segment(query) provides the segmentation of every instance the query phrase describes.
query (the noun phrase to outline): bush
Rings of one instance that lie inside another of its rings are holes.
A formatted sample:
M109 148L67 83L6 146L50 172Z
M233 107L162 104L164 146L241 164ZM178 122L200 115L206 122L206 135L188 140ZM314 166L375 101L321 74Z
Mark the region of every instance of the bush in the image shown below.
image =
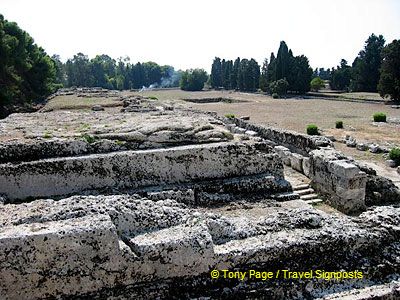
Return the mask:
M336 127L338 129L342 129L343 127L343 121L339 121L341 120L337 121L336 122L335 128Z
M235 115L233 114L225 114L225 117L229 119L234 119L235 117Z
M279 99L280 98L278 94L277 93L273 93L272 96L274 99Z
M392 149L391 149L389 153L389 157L390 159L395 161L396 165L400 165L400 148L394 148Z
M379 113L375 113L373 116L374 122L386 122L386 114L381 112L377 112Z
M315 78L311 80L310 86L311 90L316 91L317 91L323 87L325 86L325 82L319 77L315 77Z
M149 96L148 98L152 100L157 100L159 99L155 96Z
M319 135L318 128L316 125L312 124L308 125L306 130L308 135Z
M271 82L269 86L270 90L270 91L273 95L275 93L279 95L280 96L285 95L289 86L288 81L285 79L279 79L279 80Z

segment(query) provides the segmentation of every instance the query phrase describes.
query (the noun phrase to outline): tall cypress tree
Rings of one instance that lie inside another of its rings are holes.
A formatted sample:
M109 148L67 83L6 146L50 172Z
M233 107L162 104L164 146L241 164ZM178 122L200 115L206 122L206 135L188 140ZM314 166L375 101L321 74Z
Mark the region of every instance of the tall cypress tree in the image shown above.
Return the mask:
M260 67L255 59L252 58L249 63L249 72L250 72L249 76L250 78L250 82L249 91L255 91L259 88L260 74Z
M267 85L268 87L270 83L277 80L276 75L276 59L274 53L272 52L270 56L270 62L267 68L267 81L268 85Z
M231 80L231 76L233 67L233 63L232 60L228 60L227 62L226 60L226 64L224 72L224 88L228 90L229 89L233 88L232 85Z
M233 66L230 78L231 78L230 80L231 84L231 88L236 89L238 89L238 76L239 72L240 64L241 59L238 57L235 61L233 65Z
M288 77L289 73L290 57L288 48L285 42L281 40L276 60L276 80L286 78Z
M214 88L218 88L222 86L222 71L221 60L219 57L215 57L212 66L210 78L211 87Z
M262 91L265 92L268 90L268 59L265 59L262 66L261 71L259 83L259 86Z

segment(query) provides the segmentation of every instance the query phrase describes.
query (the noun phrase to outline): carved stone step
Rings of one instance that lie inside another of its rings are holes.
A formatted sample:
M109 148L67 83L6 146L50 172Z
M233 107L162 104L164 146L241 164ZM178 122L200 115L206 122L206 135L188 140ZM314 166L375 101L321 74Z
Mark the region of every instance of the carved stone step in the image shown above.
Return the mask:
M296 193L301 196L304 195L311 194L315 192L314 189L310 188L302 190L298 190L294 193Z
M300 199L304 200L307 201L305 200L310 200L317 199L318 197L318 195L316 194L310 194L306 195L300 196Z
M307 189L311 186L308 184L303 184L295 186L294 185L293 190L296 191L306 189Z

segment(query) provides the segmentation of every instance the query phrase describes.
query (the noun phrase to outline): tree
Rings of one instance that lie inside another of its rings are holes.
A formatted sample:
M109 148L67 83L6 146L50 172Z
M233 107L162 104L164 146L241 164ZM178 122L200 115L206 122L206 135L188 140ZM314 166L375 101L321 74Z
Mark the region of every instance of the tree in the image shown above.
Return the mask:
M288 48L285 42L281 40L276 60L276 77L277 81L279 79L288 78L289 74L290 62L290 56Z
M61 60L60 56L55 54L51 57L55 65L56 71L55 85L56 83L58 88L66 85L66 78L65 67Z
M302 94L307 93L310 89L310 83L312 76L313 71L309 65L308 58L303 55L299 55L301 56L291 57L290 62L290 67L288 79L289 85L289 91L296 92Z
M220 88L222 85L222 79L223 75L222 72L222 68L221 61L219 57L215 57L215 58L212 65L210 79L211 87L214 88Z
M46 53L43 49L35 44L33 38L26 32L21 29L16 23L7 21L0 14L0 115L3 116L10 112L10 108L15 105L20 106L35 100L39 100L53 92L56 86L56 63Z
M375 34L371 34L365 43L364 49L360 51L357 57L354 61L352 65L352 69L351 74L352 75L351 88L352 90L357 91L376 92L379 79L379 71L381 64L381 52L385 44L385 40L382 35L376 36Z
M108 56L109 55L98 55L90 61L91 74L93 78L93 85L99 87L110 89L114 86L111 84L110 79L115 77L115 64L116 64L115 60Z
M231 75L233 67L233 63L232 60L229 60L225 62L225 65L223 69L223 88L227 90L232 88Z
M382 53L382 57L383 61L380 71L380 78L378 86L378 90L380 95L384 98L388 96L391 99L398 102L400 101L400 40L395 40L389 44L383 49Z
M288 88L290 92L299 93L304 93L310 90L310 82L313 75L313 71L309 65L308 58L302 55L294 57L292 50L289 50L285 42L281 41L277 56L275 59L274 53L271 53L269 65L268 65L265 77L267 78L267 86L268 88L272 83L280 79L286 79L289 85Z
M66 70L67 80L68 86L80 86L91 87L94 85L95 79L92 72L90 62L88 56L81 53L77 53L73 58L68 60L66 64Z
M349 88L351 76L351 67L349 66L348 65L346 60L342 58L340 66L337 67L337 69L333 69L332 72L332 78L330 82L330 85L332 89L337 90L345 90Z
M276 59L274 53L272 52L270 56L270 62L267 68L267 79L268 87L271 82L276 81Z
M259 85L260 89L264 92L267 92L268 90L268 59L265 59L262 66L261 71Z
M238 56L234 62L232 70L230 77L231 87L233 89L238 89L238 76L239 72L240 64L241 59Z
M149 86L152 84L159 84L161 83L162 73L161 68L157 63L153 62L147 62L142 64L144 70L145 76L145 86Z
M311 90L316 91L320 90L325 85L323 80L320 77L316 77L312 79L310 84Z
M182 90L191 91L200 91L203 89L204 85L208 78L207 72L202 69L191 69L183 72L182 75L180 82L180 87Z

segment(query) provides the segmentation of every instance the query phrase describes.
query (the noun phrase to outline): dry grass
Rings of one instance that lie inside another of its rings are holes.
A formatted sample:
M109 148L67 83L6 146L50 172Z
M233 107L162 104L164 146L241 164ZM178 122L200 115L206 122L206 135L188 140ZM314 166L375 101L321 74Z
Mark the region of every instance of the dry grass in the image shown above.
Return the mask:
M43 111L59 110L68 109L90 109L94 105L101 105L105 107L111 107L122 106L122 101L116 101L117 97L111 97L107 98L103 97L78 97L75 95L66 95L64 96L58 96L50 100L42 110Z
M377 101L382 101L383 103L384 99L377 93L363 92L340 93L333 91L324 92L324 90L319 91L321 92L315 92L312 94L320 94L321 96L330 97L338 97L338 99L362 100L366 100L366 101L370 100Z

